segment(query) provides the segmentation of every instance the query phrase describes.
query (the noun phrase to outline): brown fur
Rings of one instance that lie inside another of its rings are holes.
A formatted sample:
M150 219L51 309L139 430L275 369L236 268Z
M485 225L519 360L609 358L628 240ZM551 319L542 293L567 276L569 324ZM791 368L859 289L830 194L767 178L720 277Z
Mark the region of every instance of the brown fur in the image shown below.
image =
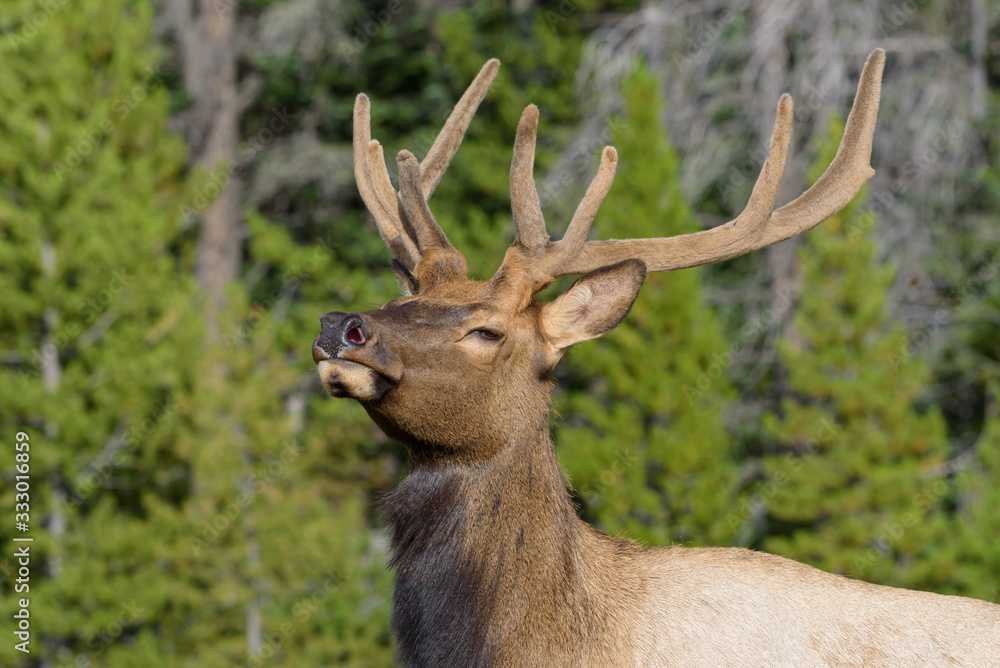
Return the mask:
M355 159L359 188L394 258L394 270L405 294L375 312L326 314L312 353L330 394L358 399L382 430L408 447L411 473L381 504L392 538L392 564L396 577L392 617L402 661L409 666L841 666L996 665L1000 660L1000 606L974 600L887 588L846 579L779 557L738 549L648 549L600 534L578 518L555 458L548 428L552 368L572 344L600 336L621 322L637 295L647 270L666 270L735 256L806 230L844 205L871 174L868 164L883 57L878 51L869 58L840 151L825 176L795 202L771 212L787 145L791 103L783 97L769 156L746 211L729 224L708 232L657 240L586 242L587 231L610 185L618 155L606 148L601 168L562 241L549 242L531 175L538 110L526 109L518 128L511 178L518 238L491 282L472 281L465 276L465 261L434 220L426 203L497 69L490 60L457 107L423 164L408 153L400 154L401 193L392 191L377 142L370 140L367 99L359 95L355 120ZM553 303L538 303L531 297L560 274L586 274Z

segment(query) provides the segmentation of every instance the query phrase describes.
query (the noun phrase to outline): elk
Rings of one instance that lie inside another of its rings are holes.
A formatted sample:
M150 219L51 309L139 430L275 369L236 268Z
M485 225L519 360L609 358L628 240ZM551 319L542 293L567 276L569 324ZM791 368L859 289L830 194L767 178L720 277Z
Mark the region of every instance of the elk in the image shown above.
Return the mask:
M312 352L324 387L332 396L356 399L385 434L407 446L411 471L381 503L391 538L391 566L395 572L392 618L400 660L408 666L838 666L997 665L1000 661L1000 606L977 600L893 588L855 581L777 556L738 548L648 548L600 533L578 517L555 457L549 426L553 368L571 345L603 335L625 318L649 271L669 271L733 258L805 232L845 206L874 173L869 164L885 53L877 49L867 59L837 155L819 181L789 204L773 209L791 137L792 101L786 93L779 101L769 152L746 207L734 220L709 230L667 238L596 241L586 237L611 184L619 157L613 147L604 148L598 170L560 241L549 239L532 173L539 110L527 106L517 127L510 173L511 207L517 236L490 281L470 280L464 255L451 245L427 205L496 73L499 61L487 62L454 109L423 161L404 149L397 156L399 191L392 186L379 142L371 138L369 99L358 94L354 114L354 168L359 191L393 257L392 267L403 294L376 311L325 313ZM581 276L566 292L547 303L533 297L560 276Z

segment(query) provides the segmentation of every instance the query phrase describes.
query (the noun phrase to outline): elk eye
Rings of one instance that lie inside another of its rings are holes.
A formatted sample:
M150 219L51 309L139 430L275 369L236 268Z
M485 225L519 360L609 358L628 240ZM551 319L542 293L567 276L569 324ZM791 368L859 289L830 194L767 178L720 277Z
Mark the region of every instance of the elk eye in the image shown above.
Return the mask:
M469 335L475 335L487 341L499 341L503 336L501 333L491 329L485 328L481 328L472 331Z

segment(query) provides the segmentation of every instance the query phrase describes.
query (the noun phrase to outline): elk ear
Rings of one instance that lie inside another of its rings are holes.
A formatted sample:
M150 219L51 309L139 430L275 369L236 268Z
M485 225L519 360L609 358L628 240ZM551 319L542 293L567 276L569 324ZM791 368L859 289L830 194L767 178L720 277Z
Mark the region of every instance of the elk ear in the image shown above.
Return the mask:
M560 354L573 344L599 337L619 324L628 312L642 285L646 274L645 263L636 259L630 259L598 269L578 279L570 289L553 301L543 305L540 317L541 330L552 351Z

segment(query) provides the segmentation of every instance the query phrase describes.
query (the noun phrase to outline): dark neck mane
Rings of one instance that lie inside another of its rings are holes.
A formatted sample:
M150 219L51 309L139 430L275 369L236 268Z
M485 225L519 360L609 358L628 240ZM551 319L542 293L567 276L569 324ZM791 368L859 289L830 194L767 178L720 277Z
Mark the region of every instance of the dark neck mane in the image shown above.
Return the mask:
M392 614L402 660L408 666L439 665L470 666L493 665L500 653L518 651L518 639L527 636L560 654L571 650L562 646L595 623L581 583L590 576L596 542L612 545L612 540L601 537L577 517L557 465L546 429L541 439L537 432L527 442L507 447L487 464L415 466L406 479L384 499L382 510L392 533L392 567L397 571ZM585 543L590 559L585 562L580 553ZM552 625L552 616L565 621L565 625Z

